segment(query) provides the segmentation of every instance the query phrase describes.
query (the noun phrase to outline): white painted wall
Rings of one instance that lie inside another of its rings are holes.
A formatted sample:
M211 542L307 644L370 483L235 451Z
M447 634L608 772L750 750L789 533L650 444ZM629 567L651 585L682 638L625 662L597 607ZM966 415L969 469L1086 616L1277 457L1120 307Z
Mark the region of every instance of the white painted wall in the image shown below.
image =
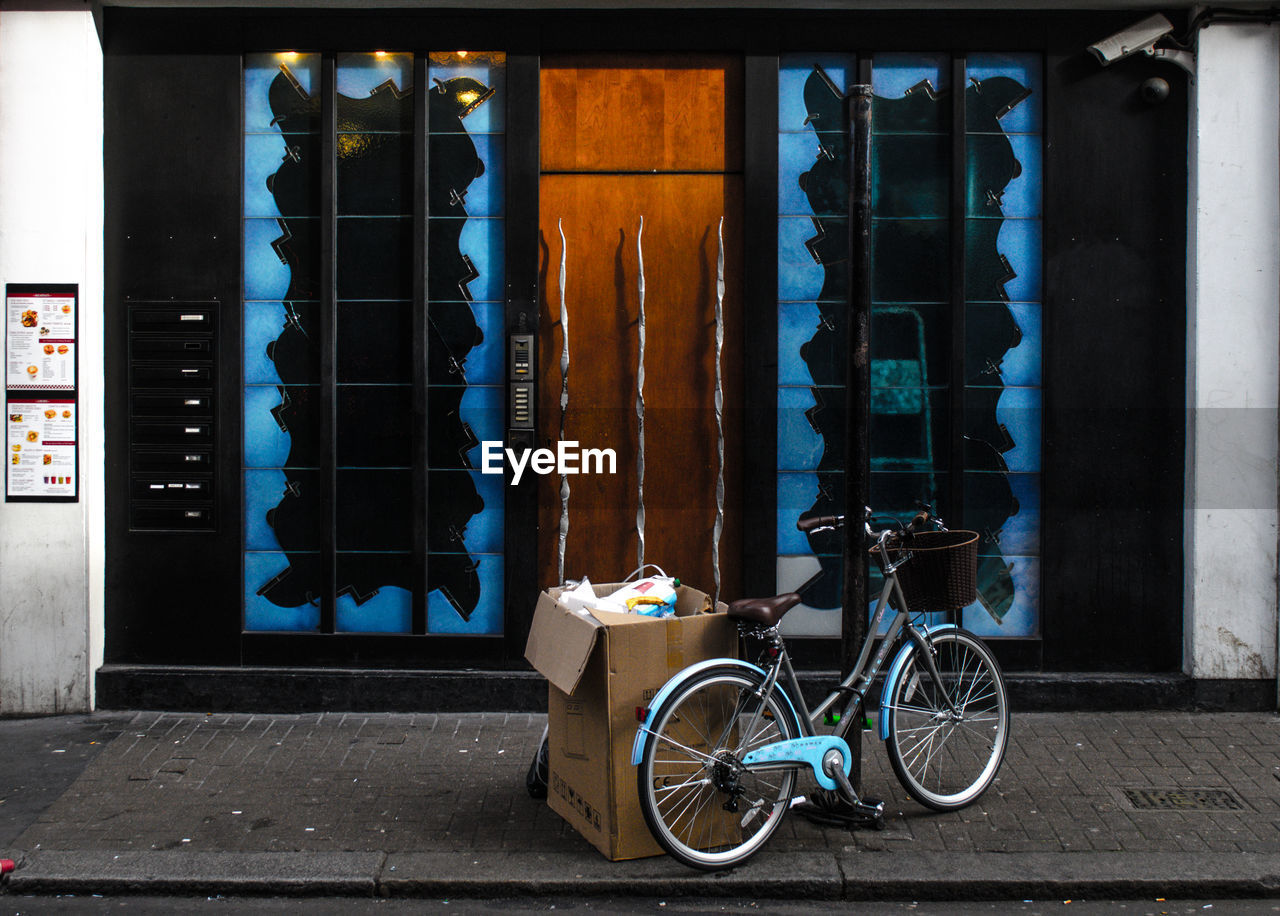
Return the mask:
M80 290L80 502L72 504L0 503L0 716L89 710L92 705L92 672L101 665L103 622L103 499L104 481L102 301L103 294L102 51L87 3L11 4L0 1L0 288L6 283L78 283Z
M1280 26L1213 24L1201 33L1191 115L1188 308L1188 442L1186 526L1185 670L1196 678L1272 678L1277 674L1277 402L1280 391L1280 122Z

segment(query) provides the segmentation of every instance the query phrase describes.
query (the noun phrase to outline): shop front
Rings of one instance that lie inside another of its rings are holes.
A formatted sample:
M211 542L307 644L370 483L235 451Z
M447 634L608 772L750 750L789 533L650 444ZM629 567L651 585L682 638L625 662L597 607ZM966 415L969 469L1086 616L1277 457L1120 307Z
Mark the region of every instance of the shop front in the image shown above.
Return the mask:
M648 562L726 600L808 586L786 625L805 667L835 667L843 629L841 544L796 530L800 517L844 511L850 436L865 445L870 499L878 511L906 516L928 501L953 525L980 532L979 600L961 615L1027 688L1092 703L1164 689L1183 672L1188 97L1184 72L1146 57L1103 69L1085 47L1133 20L1132 13L533 12L163 10L108 7L104 12L106 562L104 667L96 674L101 705L242 708L535 708L544 697L522 654L538 590L567 577L611 581ZM850 238L851 90L870 86L871 232ZM868 291L870 387L849 392L847 341L855 285ZM1167 98L1146 101L1140 89L1152 77L1168 83Z

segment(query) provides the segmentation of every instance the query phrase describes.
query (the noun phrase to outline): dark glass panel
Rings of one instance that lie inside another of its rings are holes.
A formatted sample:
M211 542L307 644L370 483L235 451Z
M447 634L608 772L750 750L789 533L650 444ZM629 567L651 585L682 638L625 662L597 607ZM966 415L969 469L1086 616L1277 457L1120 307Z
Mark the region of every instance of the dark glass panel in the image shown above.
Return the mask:
M410 135L364 133L360 134L340 134L337 139L338 161L336 186L338 213L343 216L354 215L386 216L411 214L414 182L412 172L413 141Z
M429 385L462 385L483 380L471 377L468 358L474 349L485 341L471 304L460 301L447 302L431 302L428 307L428 356L427 360L428 380Z
M890 135L876 137L872 143L873 169L873 212L878 217L921 218L926 217L942 218L948 216L950 196L950 137L938 135Z
M1003 303L968 304L966 311L966 351L965 355L966 381L969 385L988 386L1001 386L1006 383L1004 367L1008 354L1022 344L1023 332L1011 306ZM1034 332L1038 343L1039 330L1038 321ZM1010 368L1017 368L1017 362L1012 360Z
M877 304L872 306L871 333L872 387L901 387L942 386L948 384L950 367L950 308L944 305L932 304L889 305Z
M402 92L389 82L378 86L367 98L351 98L340 93L337 96L337 126L339 134L355 134L382 132L411 134L413 129L412 90Z
M920 504L929 504L946 520L950 522L950 507L947 499L949 475L941 472L927 473L886 472L873 470L870 476L870 493L871 505L877 516L892 516L905 523L913 518Z
M476 483L491 480L502 483L500 475L485 476L464 470L457 471L433 470L429 474L428 499L428 550L435 553L478 553L481 546L494 548L493 516L501 514L502 502L500 496L490 506ZM482 488L493 498L492 487L487 485Z
M947 390L915 388L872 388L870 401L871 415L869 423L872 469L887 471L926 471L946 467L949 461L949 396Z
M1021 163L1016 159L1009 139L1001 135L970 135L966 141L966 162L967 214L971 217L988 217L999 218L1003 216L1003 202L1006 187L1023 173Z
M468 389L464 387L428 387L428 467L443 469L465 469L471 467L469 453L481 442L471 425L463 416L462 399Z
M263 519L280 547L291 554L319 550L321 546L321 508L324 486L319 471L291 468L284 471L280 487L272 501L263 496L270 504L265 510Z
M339 385L337 391L337 463L339 467L409 467L412 463L412 387L405 386Z
M464 217L469 214L466 204L470 186L486 173L486 165L480 158L475 142L466 132L434 134L430 137L428 174L429 196L429 215L435 217Z
M340 302L337 311L336 370L338 383L411 383L413 379L413 337L412 302Z
M339 550L410 550L412 546L412 471L408 469L361 469L339 469L337 473L336 512L337 546ZM411 587L406 579L401 587ZM379 584L376 579L369 579L374 585Z
M339 218L337 234L337 291L339 300L403 300L412 298L413 236L411 220L396 218Z
M950 284L949 243L948 223L944 220L876 220L872 225L872 299L877 302L908 302L923 303L948 301Z

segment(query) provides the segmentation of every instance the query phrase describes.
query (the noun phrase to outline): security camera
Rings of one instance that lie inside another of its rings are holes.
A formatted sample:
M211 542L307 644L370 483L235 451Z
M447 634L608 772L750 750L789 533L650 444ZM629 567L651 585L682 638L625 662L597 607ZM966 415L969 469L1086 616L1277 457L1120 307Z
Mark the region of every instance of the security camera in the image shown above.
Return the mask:
M1157 13L1088 47L1089 51L1105 66L1128 57L1136 53L1143 52L1154 55L1156 42L1173 32L1174 28L1170 20L1161 14Z

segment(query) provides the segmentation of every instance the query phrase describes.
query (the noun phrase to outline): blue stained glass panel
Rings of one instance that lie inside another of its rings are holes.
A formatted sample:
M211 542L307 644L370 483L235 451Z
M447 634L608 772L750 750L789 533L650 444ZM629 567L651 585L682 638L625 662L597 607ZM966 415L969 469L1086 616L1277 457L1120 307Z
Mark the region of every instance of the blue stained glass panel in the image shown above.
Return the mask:
M399 92L412 87L413 77L413 55L409 53L377 53L343 53L337 55L335 77L337 93L353 99L366 98L379 86L390 80Z
M503 559L501 555L486 554L473 557L478 563L477 573L480 585L480 600L467 621L463 620L456 610L438 590L428 593L427 619L428 632L434 634L477 635L497 635L503 633Z
M1013 148L1014 155L1021 168L1021 173L1006 185L1001 202L1000 208L1005 218L1034 218L1042 215L1043 163L1042 138L1038 135L1015 135L1008 138Z
M250 631L292 631L299 632L316 631L319 627L320 610L318 605L306 604L291 608L281 607L256 594L257 590L291 566L287 556L279 552L245 552L244 557L244 628Z
M473 385L500 385L504 383L505 361L504 345L505 309L503 302L472 302L470 307L477 324L484 336L482 343L469 350L464 361L464 367L467 383Z
M245 469L243 473L244 483L245 548L249 550L279 550L280 546L274 531L266 520L266 513L279 504L287 485L285 474L279 469L251 470Z
M856 82L856 59L851 55L811 54L791 54L781 58L779 72L779 129L783 132L796 132L813 130L805 122L808 113L803 95L804 85L816 66L820 66L837 88L844 92Z
M505 206L505 136L501 134L472 135L478 157L484 165L484 172L467 186L465 210L469 217L503 216Z
M271 83L280 72L280 64L285 64L307 94L312 96L320 84L320 54L278 53L250 54L245 57L244 83L245 95L245 132L266 132L279 130L272 123L274 116L270 108L268 91Z
M800 186L800 176L810 170L817 159L819 146L816 136L811 130L803 133L779 134L778 195L779 214L783 216L801 215L806 216L814 212L807 196Z
M924 80L928 80L936 92L950 88L948 59L946 55L934 54L900 53L876 53L873 58L872 87L873 95L897 100Z
M987 545L985 537L979 549L980 555L995 555L999 553L1012 556L1040 556L1041 511L1040 504L1040 475L1033 473L1011 473L1004 476L1018 504L1018 512L1004 523L998 534L998 548Z
M1032 472L1041 470L1042 392L1037 388L1005 388L1000 397L996 412L997 419L1009 432L1015 444L1014 448L1002 454L1010 472Z
M805 246L805 241L814 237L816 233L813 221L808 218L779 218L778 225L778 298L782 301L814 301L819 298L825 279L824 267L815 261Z
M393 586L382 586L374 597L358 606L350 595L339 595L335 603L336 631L351 633L410 633L412 628L412 594L408 590Z
M280 380L275 364L267 355L267 346L279 337L284 326L286 313L282 302L247 302L244 307L244 383L251 385L270 385L279 384Z
M812 554L811 548L806 535L796 529L796 522L800 515L813 506L819 495L818 475L814 473L779 473L777 488L777 553L783 555Z
M1027 302L1040 301L1042 288L1042 224L1040 220L1020 219L1005 219L1001 226L997 243L998 251L1003 254L1017 274L1015 278L1005 283L1004 288L1008 300Z
M480 442L503 440L503 426L505 419L505 388L493 386L469 385L463 395L460 410L461 419L471 427L478 443L466 453L469 460L474 468L480 468L482 459Z
M462 123L468 133L475 134L502 132L505 128L505 99L506 58L504 52L434 52L430 54L429 77L432 91L438 91L439 84L458 77L469 77L494 90L495 94L464 117Z
M999 621L978 602L963 610L963 626L983 638L1002 637L1033 637L1039 635L1039 621L1041 566L1039 558L1005 555L1004 562L1010 566L1013 589L1013 602Z
M244 161L244 183L243 212L246 217L277 217L281 215L273 195L267 186L267 178L278 171L287 153L285 138L278 133L270 134L249 134L245 136Z
M777 456L779 470L816 470L825 450L825 441L809 421L806 412L817 405L811 391L806 388L783 387L778 389Z
M778 385L783 386L811 386L813 382L808 366L801 357L800 347L812 339L821 321L821 313L815 302L787 303L778 305Z
M982 80L997 76L1009 77L1030 90L1031 94L1000 119L1000 125L1005 133L1037 133L1043 131L1043 68L1041 56L1035 53L1017 54L979 53L969 55L967 59L967 75L970 80Z
M281 403L281 394L276 386L246 386L244 390L243 410L244 424L244 466L252 468L276 468L285 466L290 451L291 443L289 433L283 431L270 411Z
M992 309L1007 309L1022 338L1017 345L1005 351L999 365L977 366L971 362L967 370L972 386L1013 387L1039 387L1042 380L1042 306L1038 303L1011 302L1006 304L970 304L967 309L975 324L982 320L981 312Z
M468 218L462 230L459 242L459 250L471 260L479 276L467 285L472 300L479 301L501 301L504 296L505 270L504 251L505 221L497 218Z
M249 300L283 300L288 291L291 279L291 271L272 247L272 242L286 235L277 220L257 218L244 220L244 299Z

